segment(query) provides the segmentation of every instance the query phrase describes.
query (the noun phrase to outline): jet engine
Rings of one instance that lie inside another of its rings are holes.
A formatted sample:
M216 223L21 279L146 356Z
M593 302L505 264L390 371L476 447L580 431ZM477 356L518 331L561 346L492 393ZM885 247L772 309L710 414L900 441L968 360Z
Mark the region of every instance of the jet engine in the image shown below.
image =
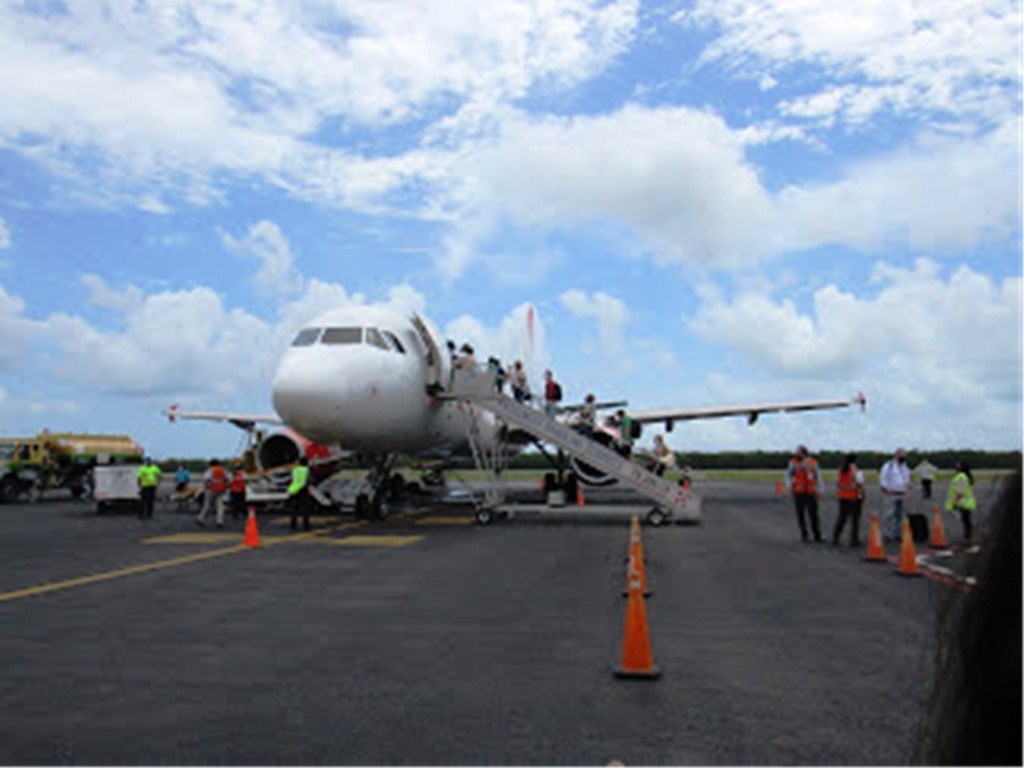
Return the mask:
M268 471L295 463L304 455L313 466L323 466L341 458L341 452L335 448L310 441L291 429L286 429L266 435L259 443L256 452L257 465L260 470Z

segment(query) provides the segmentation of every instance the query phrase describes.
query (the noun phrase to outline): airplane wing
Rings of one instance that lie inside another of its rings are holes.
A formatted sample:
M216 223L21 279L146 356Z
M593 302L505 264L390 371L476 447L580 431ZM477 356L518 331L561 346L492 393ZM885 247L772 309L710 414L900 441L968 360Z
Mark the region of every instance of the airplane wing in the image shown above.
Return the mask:
M664 422L668 431L672 429L674 422L679 421L737 416L746 416L749 424L754 424L762 413L786 412L784 413L848 407L854 405L859 405L863 411L866 406L866 398L862 392L850 400L833 400L803 401L769 404L759 404L728 406L717 406L682 409L659 409L629 412L629 416L637 423L649 423Z
M615 408L624 408L628 406L628 401L623 400L617 401L603 401L595 403L595 410L605 410ZM582 409L585 404L582 403L559 406L556 409L556 413L562 414L565 413L574 413Z
M171 422L181 419L190 420L203 420L224 423L230 423L244 430L250 430L257 424L283 424L281 418L276 415L268 415L213 412L182 411L177 404L173 404L163 412Z

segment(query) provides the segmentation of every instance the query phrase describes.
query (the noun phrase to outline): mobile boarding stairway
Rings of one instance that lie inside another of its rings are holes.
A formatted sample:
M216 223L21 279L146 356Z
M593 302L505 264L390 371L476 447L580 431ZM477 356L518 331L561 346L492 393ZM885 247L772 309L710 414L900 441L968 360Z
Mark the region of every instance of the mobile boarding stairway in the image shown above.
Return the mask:
M680 523L699 523L701 515L701 499L688 488L659 476L547 415L541 410L531 407L495 390L493 375L458 371L446 396L494 414L500 421L528 433L536 439L555 446L567 454L617 479L621 484L638 492L654 502L656 506L647 514L647 519L653 526L673 521ZM500 447L487 456L479 440L479 424L472 408L466 408L471 445L478 467L497 472L501 464ZM485 493L484 501L478 504L477 521L485 524L491 522L502 499L496 492Z

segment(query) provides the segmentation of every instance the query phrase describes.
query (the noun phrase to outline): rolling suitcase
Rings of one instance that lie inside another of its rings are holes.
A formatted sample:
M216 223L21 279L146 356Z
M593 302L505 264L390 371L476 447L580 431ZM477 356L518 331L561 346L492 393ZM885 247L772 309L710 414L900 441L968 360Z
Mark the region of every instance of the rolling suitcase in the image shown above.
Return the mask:
M927 518L924 514L908 514L907 517L909 521L913 540L917 544L926 542L929 538L929 534Z

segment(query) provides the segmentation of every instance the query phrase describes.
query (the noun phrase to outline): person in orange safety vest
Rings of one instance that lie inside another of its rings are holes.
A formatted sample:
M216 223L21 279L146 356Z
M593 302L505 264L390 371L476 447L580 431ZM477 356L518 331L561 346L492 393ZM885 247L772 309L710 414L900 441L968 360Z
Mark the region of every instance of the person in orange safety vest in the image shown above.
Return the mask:
M792 494L803 542L809 541L807 519L809 518L811 530L816 542L822 541L818 511L818 498L821 481L817 461L808 455L807 446L799 445L794 456L789 463L786 476L786 484Z
M206 518L211 508L216 512L216 527L223 527L224 517L223 497L228 488L228 481L227 472L217 459L211 459L209 468L204 475L204 499L202 509L196 520L197 524L204 527Z
M229 486L230 496L231 514L233 519L238 519L246 517L246 476L242 468L241 463L236 461L234 465L233 471Z
M864 496L864 477L862 471L856 466L856 454L848 453L845 458L837 478L837 495L839 510L832 536L832 546L838 546L841 534L848 519L851 525L849 546L854 547L860 546L859 535L859 526Z

